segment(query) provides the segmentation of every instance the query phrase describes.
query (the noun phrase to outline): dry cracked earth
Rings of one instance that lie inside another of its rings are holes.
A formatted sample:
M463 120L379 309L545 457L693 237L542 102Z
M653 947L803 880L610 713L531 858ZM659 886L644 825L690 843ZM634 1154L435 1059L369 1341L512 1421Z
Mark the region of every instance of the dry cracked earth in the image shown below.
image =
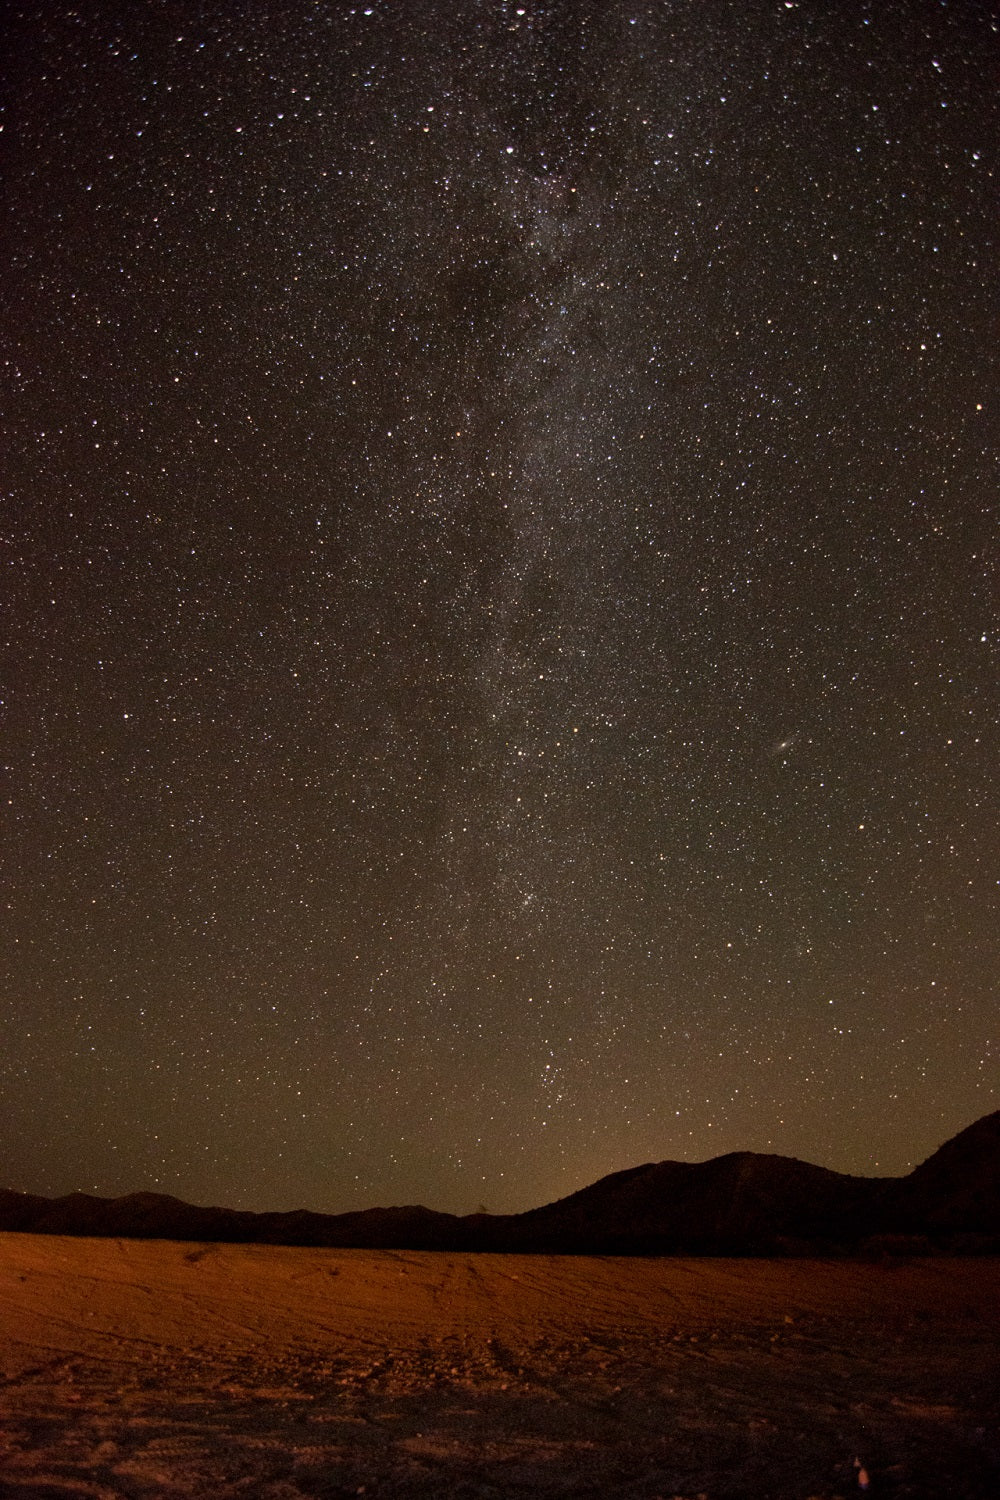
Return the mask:
M80 1500L84 1497L402 1497L625 1497L629 1500L807 1500L856 1495L994 1500L1000 1493L1000 1266L995 1260L831 1261L681 1260L346 1251L1 1235L0 1250L0 1495L21 1500Z

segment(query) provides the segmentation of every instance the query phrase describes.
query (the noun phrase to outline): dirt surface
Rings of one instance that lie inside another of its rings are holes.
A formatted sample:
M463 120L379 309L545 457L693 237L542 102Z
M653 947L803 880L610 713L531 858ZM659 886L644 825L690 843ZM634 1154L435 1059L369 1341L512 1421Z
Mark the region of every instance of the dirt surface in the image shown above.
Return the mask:
M579 1496L748 1500L844 1496L1000 1497L1000 1265L994 1260L916 1260L909 1263L582 1258L323 1250L76 1239L2 1233L0 1249L0 1495L6 1497L327 1497L351 1495L417 1497Z

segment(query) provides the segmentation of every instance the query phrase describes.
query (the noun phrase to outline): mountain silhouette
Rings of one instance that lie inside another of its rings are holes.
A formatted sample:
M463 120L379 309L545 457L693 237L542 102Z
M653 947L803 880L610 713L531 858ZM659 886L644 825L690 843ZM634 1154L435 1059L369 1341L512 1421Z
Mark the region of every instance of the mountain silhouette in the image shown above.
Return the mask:
M518 1216L518 1227L532 1239L557 1245L568 1241L594 1252L607 1253L640 1249L650 1252L702 1251L706 1253L772 1251L781 1241L856 1238L862 1224L869 1233L882 1226L879 1210L884 1180L852 1177L784 1156L742 1152L728 1154L700 1164L662 1162L615 1173L551 1205Z
M913 1232L997 1235L1000 1231L1000 1115L999 1111L983 1117L948 1141L894 1187L896 1220L901 1228Z
M282 1213L261 1213L195 1206L170 1196L143 1192L112 1199L77 1193L53 1199L0 1189L0 1229L35 1233L362 1248L389 1248L563 1253L756 1255L915 1250L1000 1252L1000 1110L974 1122L903 1178L869 1178L843 1174L785 1156L736 1151L698 1164L668 1161L617 1171L553 1203L518 1214L453 1216L418 1206L377 1208L332 1216L303 1210Z

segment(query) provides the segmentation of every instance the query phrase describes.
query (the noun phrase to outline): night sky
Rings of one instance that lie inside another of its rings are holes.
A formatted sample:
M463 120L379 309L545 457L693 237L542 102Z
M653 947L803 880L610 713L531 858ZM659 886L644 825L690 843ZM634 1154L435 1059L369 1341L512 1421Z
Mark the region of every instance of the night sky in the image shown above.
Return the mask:
M768 1149L860 1173L900 1174L1000 1100L998 1059L997 502L999 12L973 0L637 0L384 0L251 6L195 0L47 3L6 7L2 127L2 764L0 979L0 1184L38 1193L157 1191L234 1207L339 1209L410 1201L459 1212L528 1208L634 1163Z

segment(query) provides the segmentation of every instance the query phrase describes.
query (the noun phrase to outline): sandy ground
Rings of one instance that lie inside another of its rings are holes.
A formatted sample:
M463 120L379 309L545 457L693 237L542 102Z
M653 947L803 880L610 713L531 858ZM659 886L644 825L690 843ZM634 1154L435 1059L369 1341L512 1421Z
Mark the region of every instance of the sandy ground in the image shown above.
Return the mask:
M821 1261L660 1260L342 1251L75 1239L0 1233L0 1495L18 1500L99 1496L326 1497L351 1495L417 1497L582 1496L801 1500L862 1494L855 1458L867 1468L871 1496L1000 1497L1000 1265L994 1260L917 1260L906 1264Z

